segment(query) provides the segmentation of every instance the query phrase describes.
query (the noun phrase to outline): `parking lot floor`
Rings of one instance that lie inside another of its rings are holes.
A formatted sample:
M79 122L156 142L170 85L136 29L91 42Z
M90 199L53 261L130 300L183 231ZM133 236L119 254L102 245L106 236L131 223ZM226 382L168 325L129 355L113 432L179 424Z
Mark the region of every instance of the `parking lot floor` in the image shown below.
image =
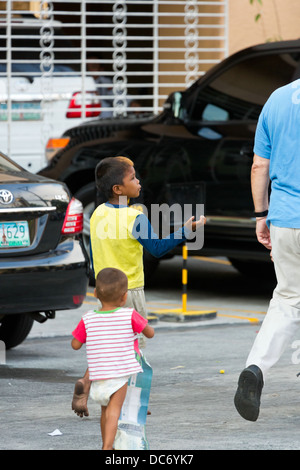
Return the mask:
M263 389L261 412L258 421L254 423L243 420L234 409L233 399L239 374L244 366L244 361L259 328L259 324L242 320L226 323L223 318L194 322L159 322L155 325L156 333L153 340L148 340L144 353L153 368L153 377L150 400L151 415L147 418L146 431L151 450L167 453L207 450L298 450L300 446L299 438L300 410L299 398L300 378L296 376L300 369L293 359L294 349L288 349L279 362L271 371ZM55 334L42 337L34 333L20 346L7 352L6 364L0 367L1 404L0 409L0 449L13 450L99 450L101 446L99 427L100 411L96 403L89 402L90 416L81 419L71 411L71 401L75 380L84 372L86 365L85 353L71 351L70 336L62 329L61 335ZM49 436L56 429L59 435Z
M147 417L146 432L151 452L159 452L165 455L186 454L191 453L201 459L202 451L257 450L299 450L300 406L299 400L300 382L298 375L300 368L300 332L295 332L295 339L265 379L260 415L256 423L245 421L236 411L233 401L239 375L267 310L270 289L261 291L261 285L242 282L230 266L226 265L218 276L214 266L205 268L201 280L197 266L196 275L191 280L187 307L194 311L212 311L217 313L212 317L194 321L162 320L160 315L180 310L182 306L179 289L169 291L163 286L164 270L161 277L159 289L148 290L146 295L149 314L160 318L151 320L155 329L155 337L147 342L144 353L153 370L153 376L149 407L152 414ZM96 308L97 302L93 295L93 290L90 286L82 307L71 312L57 312L56 320L50 320L43 324L35 324L27 340L19 346L7 352L5 364L0 364L0 450L101 450L101 443L99 425L100 411L96 403L89 401L90 416L80 419L70 409L75 380L82 376L86 368L85 351L73 351L70 346L71 332L87 309ZM197 289L200 281L202 290Z

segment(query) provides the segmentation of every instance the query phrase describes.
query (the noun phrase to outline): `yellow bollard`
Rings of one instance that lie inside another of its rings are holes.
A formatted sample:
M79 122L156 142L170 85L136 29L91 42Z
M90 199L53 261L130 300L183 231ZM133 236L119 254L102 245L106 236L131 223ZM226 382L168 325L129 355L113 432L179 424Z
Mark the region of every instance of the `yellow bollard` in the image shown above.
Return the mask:
M183 314L187 312L187 284L188 274L187 265L188 253L188 249L186 244L184 244L182 248L183 267L182 270L182 312Z
M182 246L182 256L183 260L182 273L182 308L178 308L162 309L164 308L153 309L151 312L158 316L159 319L165 321L185 321L200 320L216 318L217 314L216 310L188 310L187 303L187 291L188 271L187 267L188 253L188 249L186 243Z

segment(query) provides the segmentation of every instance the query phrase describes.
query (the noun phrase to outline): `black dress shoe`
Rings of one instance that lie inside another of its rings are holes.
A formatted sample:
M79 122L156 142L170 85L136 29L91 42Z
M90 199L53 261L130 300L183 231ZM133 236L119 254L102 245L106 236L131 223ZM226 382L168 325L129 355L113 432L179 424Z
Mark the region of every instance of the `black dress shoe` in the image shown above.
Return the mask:
M234 399L234 403L237 410L242 417L247 420L252 421L256 421L258 417L259 413L261 392L264 384L263 381L263 376L261 371L259 367L255 365L251 365L243 370L239 377L238 386Z

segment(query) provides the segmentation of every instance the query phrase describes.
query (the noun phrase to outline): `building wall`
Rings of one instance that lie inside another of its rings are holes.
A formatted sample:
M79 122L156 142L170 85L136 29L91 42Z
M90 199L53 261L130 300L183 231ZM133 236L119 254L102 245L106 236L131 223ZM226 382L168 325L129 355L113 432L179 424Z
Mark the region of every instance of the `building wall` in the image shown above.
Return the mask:
M222 38L226 37L226 18L225 9L221 1L219 6L215 1L210 6L208 2L201 4L201 2L190 4L188 10L187 3L183 5L180 3L176 5L176 1L171 5L161 4L159 7L159 14L168 16L159 16L158 30L160 37L159 45L162 49L159 53L159 71L167 75L160 75L160 84L164 86L169 81L173 81L173 87L167 88L168 93L176 89L176 83L180 84L181 88L190 85L193 81L201 76L213 65L222 59L226 54L227 41ZM173 26L166 29L160 26L165 23ZM197 11L199 16L196 18L192 16L192 13ZM164 40L165 37L172 37L172 40ZM191 13L191 17L186 16L188 11ZM168 64L163 62L168 60ZM164 48L168 48L165 52ZM179 16L172 16L175 14Z
M300 0L262 0L262 5L259 4L258 0L253 0L252 6L249 0L228 0L229 54L233 53L243 48L269 40L292 39L300 37ZM27 0L25 1L12 1L12 9L17 10L22 10L35 9L40 2ZM6 10L6 1L0 1L0 10ZM261 12L262 16L258 21L255 21L255 16ZM162 9L168 9L166 4ZM206 7L200 7L205 10Z
M296 39L300 37L300 0L262 0L262 7L257 0L254 0L252 6L249 0L228 0L229 46L229 55L241 49L250 46L268 41ZM255 22L255 18L258 13L262 13L260 19Z

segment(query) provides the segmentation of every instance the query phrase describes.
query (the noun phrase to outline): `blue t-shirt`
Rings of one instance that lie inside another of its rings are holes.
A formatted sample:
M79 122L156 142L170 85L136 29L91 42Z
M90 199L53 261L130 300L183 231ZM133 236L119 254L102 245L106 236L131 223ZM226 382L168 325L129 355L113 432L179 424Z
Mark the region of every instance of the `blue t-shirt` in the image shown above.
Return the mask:
M271 192L268 219L268 223L281 227L300 228L300 79L280 88L273 92L264 106L259 118L255 136L254 153L260 157L266 158L270 159L270 170Z

